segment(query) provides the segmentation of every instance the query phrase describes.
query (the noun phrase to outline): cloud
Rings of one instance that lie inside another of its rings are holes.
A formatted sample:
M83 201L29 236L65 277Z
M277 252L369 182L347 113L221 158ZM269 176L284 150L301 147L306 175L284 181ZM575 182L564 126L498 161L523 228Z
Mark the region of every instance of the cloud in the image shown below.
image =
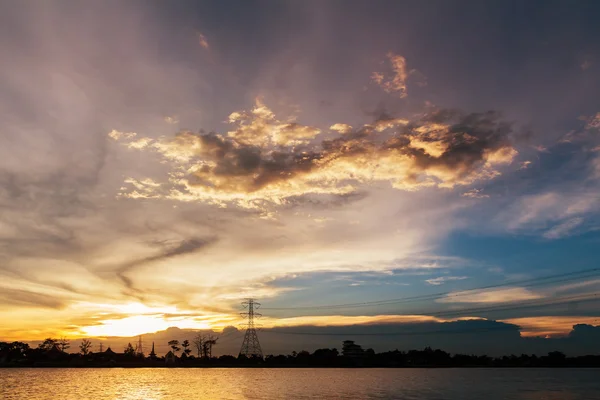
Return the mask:
M509 230L520 231L530 230L536 232L542 231L544 236L549 239L554 239L568 235L575 228L584 222L584 216L594 212L599 208L598 194L591 190L587 190L581 193L574 193L567 190L560 191L553 191L520 197L509 209L498 216L499 220L506 219L506 223ZM548 229L552 224L552 228Z
M394 54L390 52L387 55L393 75L392 77L386 78L384 74L379 72L373 73L372 77L373 81L385 90L386 92L391 93L397 92L400 98L407 97L406 81L408 77L408 74L406 66L406 59L399 55Z
M600 129L600 112L599 112L594 115L588 118L586 124L585 128L588 130L595 130Z
M133 284L132 279L127 275L136 267L166 260L176 257L197 252L213 244L217 241L217 237L210 237L208 238L196 238L184 240L175 243L165 242L160 242L159 245L162 249L158 254L127 262L126 264L119 267L116 274L125 284L128 288L132 288Z
M108 133L108 136L114 140L119 140L123 138L127 139L131 139L137 135L135 132L122 132L113 129L112 131Z
M210 48L207 40L205 36L201 33L198 34L199 42L200 46L205 49L208 50Z
M548 239L556 239L567 236L571 235L575 228L582 224L584 218L576 217L577 218L572 218L553 227L545 232L544 232L543 236Z
M531 166L531 161L524 161L520 163L520 165L519 170L523 170L529 168L530 164Z
M541 294L532 292L525 288L517 287L510 287L505 288L475 291L464 291L452 292L440 299L436 300L437 302L444 303L504 303L517 302L527 300L539 299L545 297Z
M178 118L175 116L166 116L165 118L164 116L164 121L169 124L178 124L179 122Z
M337 315L320 315L316 316L306 316L282 318L277 319L271 318L261 318L262 325L269 328L282 327L307 326L316 327L358 325L387 324L409 324L429 322L444 322L455 321L458 319L445 319L424 315L369 315L359 316Z
M438 277L425 280L428 284L433 285L441 285L449 281L463 280L469 278L466 276L440 276L442 277Z
M421 115L413 120L386 117L349 132L344 124L345 135L334 138L325 138L317 142L313 141L321 132L318 128L278 120L269 108L259 101L251 112L233 112L228 121L236 127L225 134L183 131L171 138L123 141L126 146L137 149L150 149L160 154L173 168L169 182L155 187L129 181L136 189L120 193L125 197L161 197L184 201L233 202L246 207L254 207L262 200L281 205L289 197L311 194L343 195L357 191L362 185L374 182L387 182L396 189L411 190L427 187L449 188L492 179L500 174L498 167L511 163L517 153L510 141L512 127L493 112L465 114L457 111L439 110Z
M3 304L8 306L43 307L53 308L57 309L64 308L67 304L64 300L48 295L31 291L17 289L1 288L0 295L0 300Z
M349 133L352 131L352 126L342 123L338 123L331 125L329 129L335 131L336 131L342 134Z
M416 70L408 70L406 60L403 56L390 52L386 55L388 60L391 73L374 72L371 77L372 80L386 92L396 94L401 98L407 97L407 80L411 75L419 86L425 86L427 83L427 79L423 74Z
M461 196L466 197L478 199L489 198L490 196L486 194L484 194L482 189L472 189L462 194Z
M580 324L597 324L599 320L599 316L537 316L533 317L520 317L501 320L504 322L520 326L522 335L527 337L540 336L565 336L569 334L575 325Z
M227 57L214 60L211 31L181 39L180 20L159 7L140 8L130 1L111 5L64 6L53 2L36 8L21 4L3 9L2 17L11 23L0 26L12 34L0 42L2 53L12 55L2 62L0 100L0 284L2 335L10 331L38 337L132 316L90 305L141 301L150 306L177 306L193 319L212 307L233 316L237 296L273 297L289 292L291 296L312 285L290 287L277 281L281 277L327 271L334 273L377 271L414 273L464 265L464 260L449 261L430 255L445 235L470 223L455 214L468 202L446 189L457 188L459 194L475 186L496 194L484 184L496 178L516 156L510 126L499 114L437 110L429 104L424 114L408 106L401 114L362 121L360 107L369 107L371 91L355 99L350 89L374 70L350 59L365 56L356 47L332 64L322 51L323 35L300 35L301 39L317 37L319 46L297 47L294 36L273 43L267 34L257 56L233 30L221 29L218 40L229 45ZM399 56L390 55L380 77L396 97L405 95L421 77ZM235 114L243 101L262 94L276 110L285 95L302 105L303 119L288 118L260 101ZM204 126L208 131L174 133L176 118L191 127ZM541 233L562 222L562 217L538 227L544 212L530 221ZM165 320L160 326L178 324L171 311L154 311ZM574 197L554 204L555 210L577 203ZM486 104L478 96L456 104ZM554 187L551 192L567 197L570 192ZM431 259L413 259L415 253L429 255ZM337 65L347 65L345 73L340 75ZM306 48L301 58L293 48ZM144 321L129 320L137 328ZM517 219L521 210L510 210ZM580 209L595 210L582 203Z
M280 121L276 119L274 113L259 100L257 98L255 106L250 112L234 112L229 115L228 121L232 124L237 125L236 129L228 132L227 135L233 142L243 146L256 146L263 147L271 145L288 146L293 146L307 143L321 133L320 129L313 127L301 125L291 121Z

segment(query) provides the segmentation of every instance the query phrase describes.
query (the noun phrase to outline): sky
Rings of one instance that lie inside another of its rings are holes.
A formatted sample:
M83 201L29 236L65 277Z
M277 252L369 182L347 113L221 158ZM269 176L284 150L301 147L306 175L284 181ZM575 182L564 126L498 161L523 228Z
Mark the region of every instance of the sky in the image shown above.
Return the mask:
M352 1L102 1L0 1L0 248L0 340L40 340L46 337L128 337L168 330L241 329L241 301L252 296L262 303L260 324L277 352L328 343L324 336L298 333L370 332L457 328L482 339L494 337L491 326L510 326L517 340L575 340L599 325L600 243L600 5L593 1ZM397 337L382 347L394 348L402 338ZM294 333L276 339L277 328Z

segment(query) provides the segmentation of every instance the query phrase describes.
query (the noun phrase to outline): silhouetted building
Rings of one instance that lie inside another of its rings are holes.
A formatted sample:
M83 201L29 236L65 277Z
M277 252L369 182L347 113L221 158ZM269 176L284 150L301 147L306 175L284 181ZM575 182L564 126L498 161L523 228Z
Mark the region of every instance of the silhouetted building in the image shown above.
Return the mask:
M171 351L169 351L165 356L165 363L168 365L172 365L176 364L177 360L177 356Z
M111 349L110 345L103 353L105 356L109 357L113 357L117 354Z
M343 342L342 351L342 355L346 357L350 357L352 358L363 357L364 355L364 351L360 345L355 344L355 342L350 340L347 340Z
M149 355L149 358L153 360L155 360L157 357L155 351L155 346L153 341L152 345L152 349Z

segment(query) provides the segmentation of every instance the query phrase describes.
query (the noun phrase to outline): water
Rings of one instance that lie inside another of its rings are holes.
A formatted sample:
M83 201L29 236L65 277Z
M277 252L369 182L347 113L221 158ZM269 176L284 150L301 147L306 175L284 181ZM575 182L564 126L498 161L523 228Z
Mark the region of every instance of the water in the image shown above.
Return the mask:
M549 400L600 399L600 369L215 369L0 369L0 399L104 400L119 399L123 400L240 399L360 399L493 400L500 399L523 400Z

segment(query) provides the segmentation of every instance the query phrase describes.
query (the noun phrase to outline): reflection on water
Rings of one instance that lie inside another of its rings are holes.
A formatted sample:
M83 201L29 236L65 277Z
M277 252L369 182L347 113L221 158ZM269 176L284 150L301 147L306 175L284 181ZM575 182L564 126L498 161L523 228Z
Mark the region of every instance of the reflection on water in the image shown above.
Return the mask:
M551 400L600 399L600 369L311 369L0 369L0 399L113 400L233 399L385 399L488 400L505 399L528 400Z

